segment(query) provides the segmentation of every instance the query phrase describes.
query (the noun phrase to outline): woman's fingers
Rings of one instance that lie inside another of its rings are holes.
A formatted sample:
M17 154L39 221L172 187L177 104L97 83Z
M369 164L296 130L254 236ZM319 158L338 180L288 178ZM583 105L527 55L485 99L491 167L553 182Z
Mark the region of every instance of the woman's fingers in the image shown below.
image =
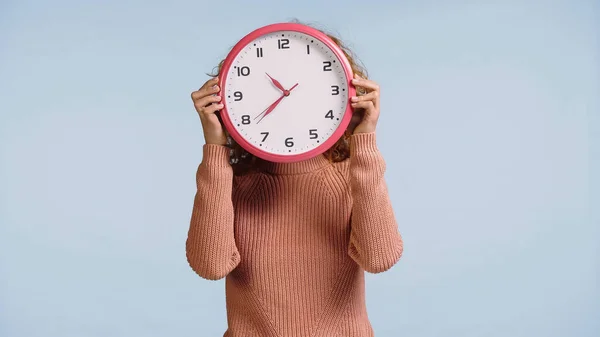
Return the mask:
M218 110L222 109L223 108L223 104L221 103L213 103L209 105L203 108L202 107L201 114L209 115L213 114Z
M221 90L217 84L218 80L217 76L207 81L203 85L199 90L192 92L191 97L194 103L194 105L198 113L203 117L206 115L214 114L219 109L223 108L223 104L220 103L222 97L216 94Z
M196 110L199 115L202 125L204 134L204 138L207 144L216 144L225 145L227 142L227 138L218 116L214 113L218 110L222 109L224 106L221 102L221 96L217 94L220 90L220 88L217 84L219 79L216 77L205 82L200 89L191 93L191 97L193 101Z
M217 86L218 78L219 77L216 77L211 79L204 83L202 87L199 90L192 92L191 97L193 101L196 101L206 96L211 95L217 93L220 89L218 85Z
M355 102L351 103L351 106L356 109L357 108L362 108L366 110L374 110L375 108L374 102L370 100L367 100L363 101Z
M357 76L359 75L355 75L355 78L352 79L352 83L357 86L364 87L362 88L370 89L367 91L379 91L380 89L378 84L370 80L365 79L360 77Z
M379 86L376 82L362 78L355 74L355 78L351 81L355 86L366 89L366 94L357 96L351 98L352 106L356 108L363 108L368 109L373 108L377 109L379 106L379 102L380 90Z
M218 77L213 77L204 83L204 85L198 90L201 91L205 91L210 90L211 87L215 86L218 82Z
M373 91L363 95L359 96L355 96L351 98L352 102L372 101L376 106L379 98L379 92L377 91Z
M379 105L379 95L378 91L373 91L363 95L359 96L355 96L351 98L351 105L353 108L376 109Z
M206 96L199 99L195 101L194 102L195 108L199 110L203 109L213 103L217 103L221 101L221 96L217 95L209 95L211 96Z

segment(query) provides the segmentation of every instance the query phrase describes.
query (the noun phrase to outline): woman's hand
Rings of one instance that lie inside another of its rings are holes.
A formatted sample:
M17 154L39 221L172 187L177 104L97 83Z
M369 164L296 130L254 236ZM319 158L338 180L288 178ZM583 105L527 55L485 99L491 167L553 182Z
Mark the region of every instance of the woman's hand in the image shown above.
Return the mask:
M354 109L354 114L352 120L353 124L357 124L353 132L354 134L361 133L370 133L376 131L376 126L379 116L379 95L380 97L379 85L373 81L362 78L355 74L355 76L352 82L355 87L363 89L366 93L363 95L351 97L351 105Z
M199 115L202 124L205 140L207 144L225 145L227 140L225 132L215 112L223 107L221 101L221 97L217 94L220 90L217 77L207 80L199 90L192 92L191 97L194 103L195 108Z

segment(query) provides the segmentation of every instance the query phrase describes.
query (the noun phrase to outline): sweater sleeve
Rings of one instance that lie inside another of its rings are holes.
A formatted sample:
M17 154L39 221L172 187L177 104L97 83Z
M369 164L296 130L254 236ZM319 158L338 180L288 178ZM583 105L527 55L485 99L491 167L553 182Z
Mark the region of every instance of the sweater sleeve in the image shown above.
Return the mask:
M350 147L349 179L352 201L351 227L349 249L349 255L365 270L372 273L379 273L387 270L397 263L403 252L403 243L392 207L384 177L386 165L381 153L377 148L375 133L358 133L351 136Z
M196 176L197 190L195 196L186 246L186 255L191 268L200 276L206 279L213 280L221 279L231 272L238 264L240 260L239 253L235 243L234 234L234 210L232 200L233 171L229 161L229 149L225 146L213 144L204 144L203 149L203 158L198 168Z

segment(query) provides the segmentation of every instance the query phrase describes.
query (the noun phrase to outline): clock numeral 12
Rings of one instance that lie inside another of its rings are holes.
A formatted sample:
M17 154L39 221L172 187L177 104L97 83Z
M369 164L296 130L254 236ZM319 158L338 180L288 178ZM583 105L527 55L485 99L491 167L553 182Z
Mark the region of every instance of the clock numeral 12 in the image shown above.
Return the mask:
M289 49L289 39L278 39L278 49Z

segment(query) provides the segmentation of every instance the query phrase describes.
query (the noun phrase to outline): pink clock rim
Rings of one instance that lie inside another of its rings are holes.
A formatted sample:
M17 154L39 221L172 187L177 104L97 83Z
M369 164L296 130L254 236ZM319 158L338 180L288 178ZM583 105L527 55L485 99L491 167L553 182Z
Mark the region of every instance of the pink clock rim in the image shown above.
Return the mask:
M250 42L263 35L279 31L295 31L309 35L325 44L335 55L342 64L346 77L348 88L348 96L349 98L355 95L356 90L351 81L354 75L350 63L339 46L324 33L312 27L296 23L275 23L258 28L244 36L231 50L225 59L219 75L219 84L222 92L226 89L227 74L235 58ZM352 117L353 110L348 99L344 114L338 127L330 137L324 142L312 150L299 154L283 155L270 153L257 147L245 140L239 132L235 129L227 111L226 99L222 99L223 107L220 112L221 118L225 127L231 136L236 142L250 153L258 157L268 161L280 163L287 163L300 161L312 158L322 154L339 140L346 130Z

